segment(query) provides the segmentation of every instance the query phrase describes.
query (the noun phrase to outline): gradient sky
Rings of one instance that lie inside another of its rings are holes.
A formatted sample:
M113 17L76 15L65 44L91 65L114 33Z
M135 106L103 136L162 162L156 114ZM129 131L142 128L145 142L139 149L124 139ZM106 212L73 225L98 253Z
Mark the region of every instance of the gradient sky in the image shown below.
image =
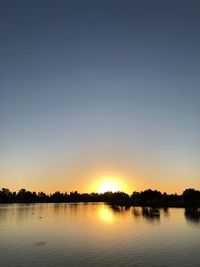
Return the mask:
M94 190L96 181L106 177L116 177L123 180L129 192L151 188L163 191L180 193L187 187L200 189L200 1L190 0L137 1L115 0L70 0L33 0L0 0L0 187L7 187L14 191L24 187L31 190L50 192L57 190L65 191L78 190L82 192Z

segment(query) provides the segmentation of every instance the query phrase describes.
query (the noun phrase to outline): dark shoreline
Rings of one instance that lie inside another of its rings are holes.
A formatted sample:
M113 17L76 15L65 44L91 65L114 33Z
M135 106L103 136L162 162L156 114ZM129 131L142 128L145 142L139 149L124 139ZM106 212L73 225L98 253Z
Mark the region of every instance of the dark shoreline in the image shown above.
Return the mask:
M17 204L82 204L99 203L103 203L113 207L126 207L124 208L133 207L139 207L144 208L142 207L159 208L200 208L200 203L144 203L140 204L127 202L128 203L123 202L123 203L119 201L120 202L116 202L96 201L73 201L65 202L67 201L59 202L53 202L49 201L45 202L29 202L25 201L23 202L0 202L0 205Z
M131 206L136 207L155 207L159 208L176 207L174 208L180 207L184 208L191 207L200 207L200 191L193 189L185 189L181 195L173 194L161 193L160 191L149 189L139 192L134 192L130 195L126 193L122 192L116 192L94 193L80 193L77 191L73 191L69 193L65 192L65 193L58 191L52 194L47 194L43 192L36 193L36 192L27 191L26 189L22 189L17 192L11 192L8 188L3 188L0 191L0 203L40 203L89 203L96 202L94 203L103 202L115 206L122 206L127 207Z

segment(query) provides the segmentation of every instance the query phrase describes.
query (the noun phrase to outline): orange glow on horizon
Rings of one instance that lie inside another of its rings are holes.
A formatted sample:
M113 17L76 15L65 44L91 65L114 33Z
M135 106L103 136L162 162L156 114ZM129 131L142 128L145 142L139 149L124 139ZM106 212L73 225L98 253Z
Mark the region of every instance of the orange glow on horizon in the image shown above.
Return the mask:
M115 192L119 191L128 192L130 191L128 186L127 185L124 181L124 180L118 177L113 175L114 176L104 176L101 178L97 178L95 182L92 184L91 189L92 192L104 193L109 191L111 192Z
M121 190L117 183L112 181L108 181L103 183L102 183L99 188L99 192L102 193L109 192L107 191L111 192L114 192L121 191Z

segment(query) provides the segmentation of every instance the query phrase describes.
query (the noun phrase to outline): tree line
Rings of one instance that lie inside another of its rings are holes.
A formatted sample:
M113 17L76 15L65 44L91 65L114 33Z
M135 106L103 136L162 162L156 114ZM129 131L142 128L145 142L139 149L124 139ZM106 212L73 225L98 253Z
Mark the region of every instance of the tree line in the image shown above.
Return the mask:
M52 194L47 194L43 192L38 193L29 191L25 189L22 189L17 192L11 192L8 188L3 188L0 191L0 203L43 203L76 202L106 202L114 205L123 206L182 206L193 205L200 206L200 191L193 189L188 189L184 190L182 194L172 194L162 193L159 191L150 189L139 192L133 192L130 196L126 193L122 192L89 193L79 193L75 191L68 193L67 192L63 193L59 191Z

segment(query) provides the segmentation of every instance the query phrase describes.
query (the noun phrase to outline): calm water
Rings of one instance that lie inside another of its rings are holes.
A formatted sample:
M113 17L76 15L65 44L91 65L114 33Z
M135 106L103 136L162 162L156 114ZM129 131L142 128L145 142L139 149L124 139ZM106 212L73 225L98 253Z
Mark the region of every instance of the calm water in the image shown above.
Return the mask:
M52 267L71 266L89 266L93 267L100 266L157 266L161 267L168 266L200 266L200 221L199 214L193 211L189 213L183 209L153 210L137 208L124 209L120 210L100 203L101 204L22 204L0 205L0 267L33 267L48 266Z

